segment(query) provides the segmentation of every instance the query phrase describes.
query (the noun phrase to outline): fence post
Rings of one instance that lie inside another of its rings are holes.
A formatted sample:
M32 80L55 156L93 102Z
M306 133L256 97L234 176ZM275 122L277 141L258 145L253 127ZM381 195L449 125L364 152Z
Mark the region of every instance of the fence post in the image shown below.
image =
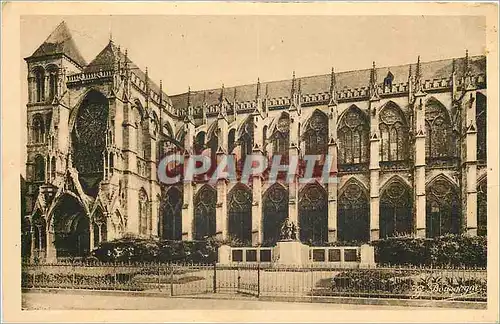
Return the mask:
M260 295L260 261L257 265L257 296L259 299Z
M172 298L174 295L173 277L174 273L174 265L173 263L169 264L171 265L170 270L170 294Z
M76 277L75 279L76 275L76 271L75 269L74 260L71 265L72 275L72 289L76 288L75 287Z
M158 262L158 273L157 271L158 277L158 289L161 293L161 271L160 262Z
M216 262L214 262L213 265L213 293L216 293L217 291L217 277Z

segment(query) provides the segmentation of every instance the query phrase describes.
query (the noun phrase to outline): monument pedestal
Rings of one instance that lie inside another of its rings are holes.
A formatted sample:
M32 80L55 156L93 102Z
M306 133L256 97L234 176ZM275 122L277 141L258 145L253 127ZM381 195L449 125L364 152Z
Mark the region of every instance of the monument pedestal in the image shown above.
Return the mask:
M276 246L274 253L277 258L276 263L284 265L303 265L309 263L309 246L305 245L298 241L279 241Z

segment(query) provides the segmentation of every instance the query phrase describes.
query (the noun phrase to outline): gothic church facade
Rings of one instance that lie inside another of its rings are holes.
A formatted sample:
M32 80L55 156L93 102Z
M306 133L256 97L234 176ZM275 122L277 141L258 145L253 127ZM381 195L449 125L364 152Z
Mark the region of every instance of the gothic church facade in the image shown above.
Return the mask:
M432 237L448 234L486 235L486 57L480 56L458 58L388 67L345 72L330 72L322 75L269 82L168 95L148 77L148 69L141 69L111 40L90 63L84 61L64 21L26 61L28 70L26 193L26 209L23 215L23 255L49 260L62 257L85 255L101 242L122 237L129 233L140 236L174 240L234 239L248 245L273 245L279 237L280 226L286 218L299 226L299 239L310 245L337 241L359 243L397 235ZM337 157L338 182L325 184L319 181L269 183L265 175L253 176L248 184L221 179L212 185L203 176L190 183L163 185L158 181L157 168L162 156L179 153L184 155L207 154L214 160L224 154L232 154L239 162L249 154L295 156L330 154Z

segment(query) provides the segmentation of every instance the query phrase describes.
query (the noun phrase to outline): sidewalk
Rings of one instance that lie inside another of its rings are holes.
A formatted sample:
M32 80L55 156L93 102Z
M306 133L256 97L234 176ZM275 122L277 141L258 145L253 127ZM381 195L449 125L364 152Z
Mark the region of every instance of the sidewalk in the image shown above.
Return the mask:
M416 307L400 305L371 305L357 304L292 302L274 301L264 301L251 297L244 297L240 295L224 294L207 294L192 296L175 297L157 296L151 295L147 296L120 294L102 294L96 293L88 294L71 291L50 292L36 291L22 293L22 308L29 310L171 310L182 309L215 310L285 310L293 309L310 310L343 310L350 309L365 310L369 309L388 310L411 310L433 308L434 304L422 305Z

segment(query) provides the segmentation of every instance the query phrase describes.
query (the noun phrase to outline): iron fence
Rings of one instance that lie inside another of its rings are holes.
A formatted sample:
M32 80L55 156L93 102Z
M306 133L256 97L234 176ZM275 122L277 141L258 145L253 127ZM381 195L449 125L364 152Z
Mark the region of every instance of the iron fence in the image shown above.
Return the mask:
M397 267L381 266L367 269L314 264L303 266L287 266L272 264L251 264L229 265L205 264L109 263L60 262L52 264L35 264L25 263L22 267L22 288L47 288L139 291L163 293L168 296L175 296L214 293L239 293L261 297L286 296L308 298L341 297L359 297L467 301L486 302L487 284L486 268L451 268Z

